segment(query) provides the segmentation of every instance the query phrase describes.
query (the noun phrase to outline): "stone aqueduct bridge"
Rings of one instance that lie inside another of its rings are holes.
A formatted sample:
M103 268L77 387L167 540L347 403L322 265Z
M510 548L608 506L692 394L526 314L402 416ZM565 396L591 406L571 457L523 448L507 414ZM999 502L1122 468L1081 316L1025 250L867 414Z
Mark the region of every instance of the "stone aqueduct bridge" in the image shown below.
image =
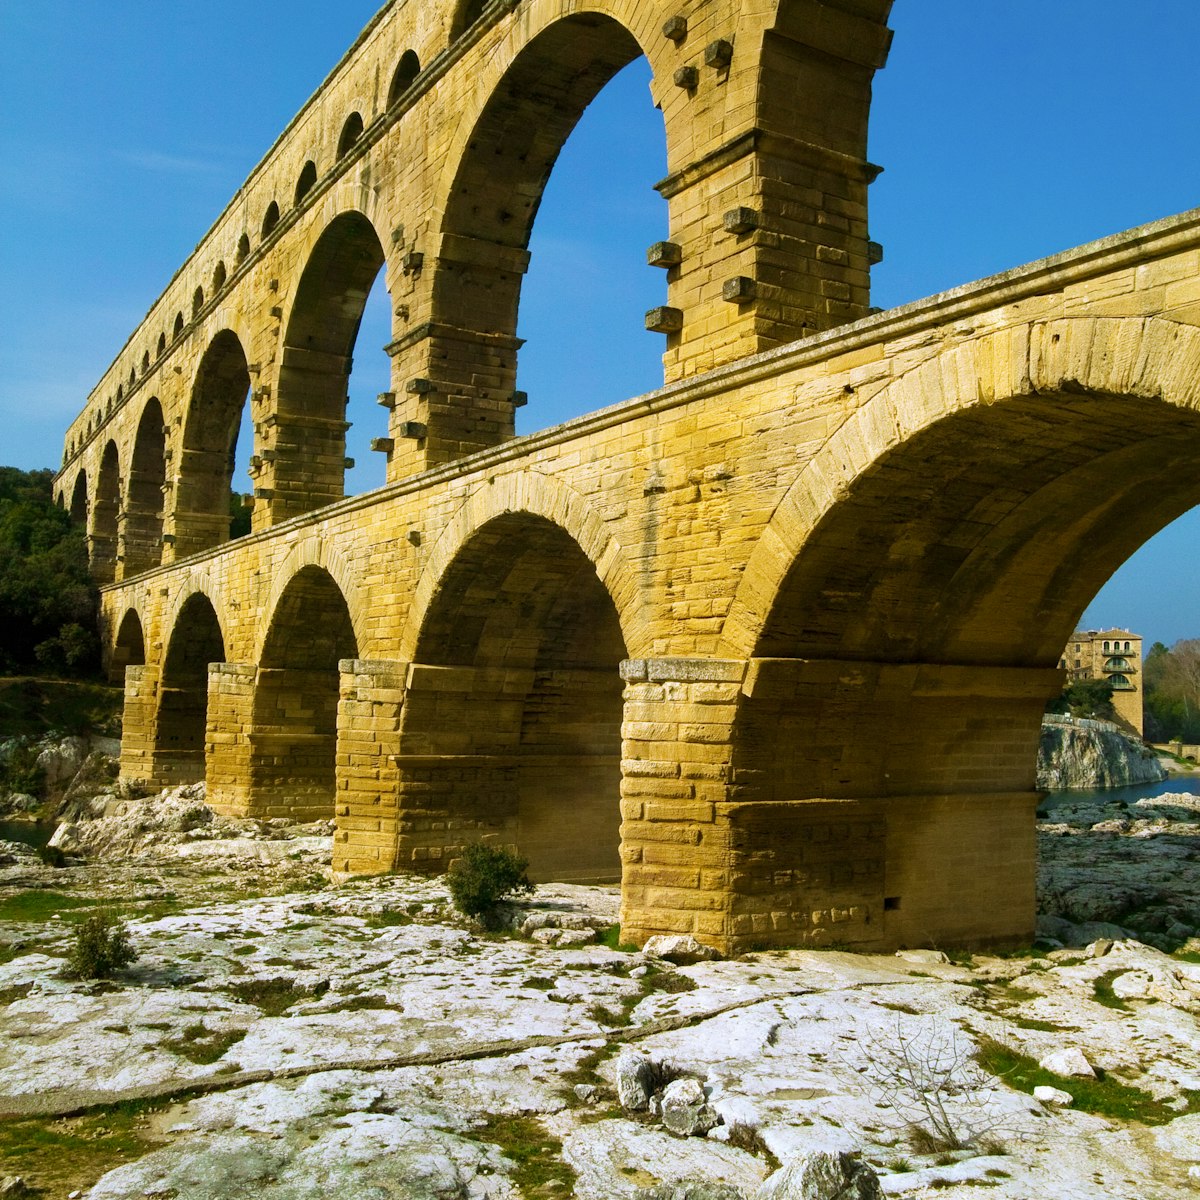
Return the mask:
M1042 703L1059 688L1058 654L1089 597L1130 551L1200 498L1200 217L1190 213L904 309L869 315L865 140L872 73L886 57L888 0L641 3L516 0L488 5L389 4L267 155L130 339L70 430L57 494L87 526L116 673L126 680L123 774L158 786L205 776L213 804L230 813L336 816L335 871L440 870L469 839L519 845L539 878L622 880L624 936L687 930L726 950L769 944L994 942L1027 938L1033 929L1035 754ZM640 53L649 58L666 134L671 241L653 252L667 270L665 388L541 434L513 440L516 307L532 218L551 164L579 113L615 70ZM366 293L383 265L395 314L385 488L343 500L345 378ZM247 392L255 424L253 533L227 542L231 449Z

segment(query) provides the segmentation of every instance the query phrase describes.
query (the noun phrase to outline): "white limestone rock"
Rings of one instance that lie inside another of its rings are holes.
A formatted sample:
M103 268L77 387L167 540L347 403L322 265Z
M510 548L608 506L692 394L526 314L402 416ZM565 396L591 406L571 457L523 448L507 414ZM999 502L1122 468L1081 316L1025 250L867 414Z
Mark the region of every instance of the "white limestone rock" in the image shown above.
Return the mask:
M923 948L901 949L895 952L895 956L905 961L920 964L946 964L950 962L948 955L939 950Z
M877 1175L870 1167L847 1153L815 1150L785 1165L769 1177L753 1194L753 1200L882 1200L883 1195Z
M625 1049L618 1055L615 1065L615 1080L618 1099L622 1107L628 1111L645 1111L649 1106L651 1095L654 1089L654 1069L652 1063L644 1056L630 1049Z
M685 965L716 960L722 958L718 951L700 942L691 935L655 935L648 939L643 948L643 953L648 957L662 959L680 965Z
M662 1094L661 1115L664 1126L671 1132L681 1137L702 1136L719 1123L720 1118L714 1108L708 1104L704 1089L698 1080L691 1078L675 1079L667 1085Z
M1043 1069L1062 1076L1096 1079L1095 1071L1082 1052L1076 1047L1068 1047L1050 1053L1039 1060L1039 1066Z
M1046 1085L1039 1085L1034 1088L1033 1094L1035 1099L1046 1105L1060 1107L1065 1107L1073 1104L1073 1097L1068 1092Z

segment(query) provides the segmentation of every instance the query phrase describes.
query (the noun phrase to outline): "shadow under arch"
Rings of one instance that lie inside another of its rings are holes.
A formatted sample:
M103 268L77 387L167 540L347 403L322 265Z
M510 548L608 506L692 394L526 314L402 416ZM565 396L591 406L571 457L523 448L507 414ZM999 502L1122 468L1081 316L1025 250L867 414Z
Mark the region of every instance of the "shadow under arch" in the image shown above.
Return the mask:
M935 935L947 944L1029 940L1033 925L1035 766L1042 711L1062 686L1059 658L1083 610L1103 581L1144 541L1200 500L1200 332L1164 321L1077 318L1003 331L953 349L889 385L848 420L791 488L751 564L732 614L731 642L747 646L751 660L734 739L733 767L742 798L792 814L761 831L763 868L792 880L771 902L796 913L857 912L858 918L822 935L866 946L916 944ZM837 865L804 847L817 828L837 831ZM799 918L784 940L816 936ZM848 861L854 877L830 882Z
M250 815L306 821L333 818L336 777L337 714L340 681L338 661L357 658L358 646L346 599L331 575L319 566L304 566L287 582L272 613L256 675L253 706L248 795Z
M440 870L469 841L487 839L514 846L528 859L534 879L619 880L621 662L627 655L616 608L590 559L570 535L547 518L514 511L487 520L461 548L438 583L422 623L404 707L400 739L400 828L397 867Z
M76 476L72 490L69 510L69 515L72 525L82 529L86 529L88 517L89 499L86 471L81 468Z
M560 150L588 104L620 69L644 53L635 36L611 16L588 13L565 16L534 37L519 53L493 91L474 125L447 194L432 299L433 320L427 353L440 389L448 390L465 411L430 423L426 447L427 463L447 462L469 451L496 444L513 437L519 340L516 331L522 280L529 262L528 245L542 194Z
M163 517L166 477L166 453L165 420L158 397L152 397L145 403L135 436L131 465L127 482L124 524L122 540L123 577L127 578L160 565L162 559Z
M239 426L251 384L248 362L239 336L228 328L214 335L197 370L184 423L173 510L174 556L180 559L230 540L232 482Z
M143 623L136 608L129 608L121 619L109 661L108 673L110 682L119 686L123 684L126 667L144 665L146 661Z
M90 557L92 572L99 583L111 583L117 574L118 529L121 509L121 487L119 454L115 441L109 441L105 447L97 477L96 495L91 515L90 544Z
M345 492L346 402L354 349L368 296L386 258L381 241L369 218L357 210L347 210L334 217L321 233L308 258L290 308L284 339L278 394L273 519L278 522L340 500Z
M205 777L209 665L225 660L225 641L216 611L208 596L197 591L188 596L180 608L174 622L161 671L154 746L154 780L161 787L202 781Z

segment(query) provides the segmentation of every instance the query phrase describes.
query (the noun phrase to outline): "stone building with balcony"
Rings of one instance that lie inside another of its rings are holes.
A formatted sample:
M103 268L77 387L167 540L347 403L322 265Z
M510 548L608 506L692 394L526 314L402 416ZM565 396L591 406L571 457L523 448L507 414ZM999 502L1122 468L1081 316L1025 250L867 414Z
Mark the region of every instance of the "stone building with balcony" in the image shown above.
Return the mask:
M1143 731L1142 637L1126 630L1114 628L1103 630L1077 630L1065 648L1059 666L1066 670L1068 682L1095 679L1106 679L1113 687L1112 703L1118 717L1136 730L1139 736Z

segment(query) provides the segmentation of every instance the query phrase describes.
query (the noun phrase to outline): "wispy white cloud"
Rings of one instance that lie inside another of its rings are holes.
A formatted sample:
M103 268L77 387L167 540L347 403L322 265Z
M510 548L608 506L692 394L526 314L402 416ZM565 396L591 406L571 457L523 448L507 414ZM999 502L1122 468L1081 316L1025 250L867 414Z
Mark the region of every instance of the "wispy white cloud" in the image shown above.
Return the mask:
M222 172L225 168L223 164L216 161L152 151L119 151L116 156L120 161L144 170L170 174L210 174Z

